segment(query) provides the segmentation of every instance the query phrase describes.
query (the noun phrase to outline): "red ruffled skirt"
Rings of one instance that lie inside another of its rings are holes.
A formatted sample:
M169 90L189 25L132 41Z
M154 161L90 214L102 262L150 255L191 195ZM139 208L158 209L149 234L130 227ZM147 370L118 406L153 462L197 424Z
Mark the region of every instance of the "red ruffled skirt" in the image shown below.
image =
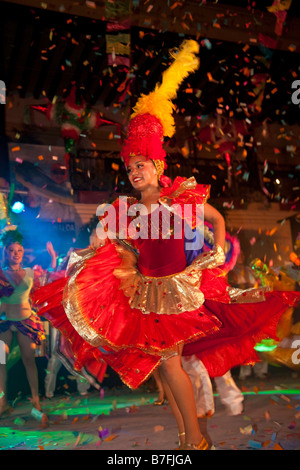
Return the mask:
M98 382L102 381L107 363L118 373L122 381L131 388L137 388L148 378L164 357L168 357L178 345L184 343L183 355L196 355L205 365L211 377L221 376L234 366L257 362L259 359L254 349L255 344L265 338L277 339L276 332L277 323L285 310L300 300L300 292L268 292L252 289L243 291L229 287L222 269L201 269L201 262L187 268L184 272L162 278L149 278L138 273L134 265L134 254L116 244L111 243L95 251L88 249L74 255L66 277L55 281L37 290L32 299L39 308L39 315L48 319L55 328L59 330L65 339L64 353L76 371L84 370Z

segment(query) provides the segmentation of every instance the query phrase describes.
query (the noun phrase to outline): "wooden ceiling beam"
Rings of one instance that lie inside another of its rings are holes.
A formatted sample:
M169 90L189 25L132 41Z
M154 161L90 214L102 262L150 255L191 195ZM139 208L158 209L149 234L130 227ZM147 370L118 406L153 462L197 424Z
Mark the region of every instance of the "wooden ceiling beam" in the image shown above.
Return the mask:
M296 47L297 52L300 52L300 40L298 32L300 25L300 19L287 17L283 35L278 37L275 33L276 18L274 14L267 11L255 10L250 11L245 8L227 5L218 4L203 4L201 7L197 1L190 0L178 2L176 7L171 10L164 2L153 2L153 8L149 11L149 4L145 2L135 9L131 16L131 24L143 28L148 28L161 31L166 31L211 39L254 45L260 45L260 35L262 34L277 42L276 49L283 50L288 50L292 44Z
M254 9L250 11L245 8L228 5L223 5L219 3L199 5L199 0L181 0L181 2L175 2L170 6L165 2L140 2L137 7L132 7L129 19L131 26L160 31L164 31L216 40L236 42L259 46L261 33L276 42L276 50L289 50L292 45L300 53L300 40L299 36L300 24L300 18L287 16L283 34L279 37L275 33L276 16L272 13ZM86 17L96 20L115 22L109 17L103 2L99 1L86 2L82 0L74 2L70 0L53 0L44 3L39 0L20 0L8 2L36 8L49 10L72 15ZM122 18L118 18L118 22L122 22ZM4 0L3 4L8 1Z
M105 21L105 16L106 10L102 2L96 1L87 2L83 0L78 1L66 0L62 2L58 0L52 0L49 2L46 0L43 2L39 0L20 0L14 1L8 0L4 0L3 3L13 3L34 8L42 9L52 11L59 13L69 14L75 16L87 17L92 19ZM89 6L87 5L95 5L95 7Z

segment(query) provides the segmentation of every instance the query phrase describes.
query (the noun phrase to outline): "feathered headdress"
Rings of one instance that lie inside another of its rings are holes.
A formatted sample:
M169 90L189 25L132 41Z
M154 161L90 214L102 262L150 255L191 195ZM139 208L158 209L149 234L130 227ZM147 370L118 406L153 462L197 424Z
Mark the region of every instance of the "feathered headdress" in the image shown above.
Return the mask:
M164 137L172 137L175 132L175 124L173 113L175 107L172 101L176 98L178 88L185 78L199 67L199 58L195 56L199 51L199 46L197 42L193 40L185 40L178 50L170 51L170 55L174 60L170 67L163 72L161 84L156 85L154 91L147 95L142 94L138 100L133 110L128 127L128 135L123 145L121 155L126 166L128 166L129 158L136 155L142 155L149 159L153 160L160 178L167 166L165 160L166 154L163 148L163 143Z
M6 247L13 243L19 243L21 246L23 241L23 236L18 230L16 226L10 225L5 228L0 235L0 247L1 245L5 247Z

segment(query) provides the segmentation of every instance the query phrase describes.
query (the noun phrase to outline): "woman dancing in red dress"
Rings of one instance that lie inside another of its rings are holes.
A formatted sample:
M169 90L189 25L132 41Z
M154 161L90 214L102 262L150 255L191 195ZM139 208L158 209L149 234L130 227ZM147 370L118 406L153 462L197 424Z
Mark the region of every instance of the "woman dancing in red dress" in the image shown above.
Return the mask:
M66 339L64 354L69 357L74 368L97 380L103 363L109 364L129 387L138 388L158 367L163 381L165 391L178 425L181 447L187 449L207 449L208 445L200 432L191 382L181 365L181 354L196 355L201 359L211 376L220 376L236 365L258 361L253 346L262 338L276 336L276 325L281 315L289 306L300 299L300 293L267 292L252 290L240 291L229 286L220 267L224 264L225 223L221 214L208 203L209 185L199 185L194 178L176 178L172 186L166 186L166 178L163 174L166 167L163 137L174 134L173 107L172 101L176 96L176 90L185 77L198 68L198 44L193 40L185 42L174 57L172 65L164 72L161 85L148 95L139 98L128 127L128 136L123 146L122 155L133 188L140 193L140 198L119 198L113 205L104 207L94 246L71 255L66 278L47 285L36 293L35 300L42 307L40 311ZM203 224L203 218L213 225L216 246L210 251L197 255L188 266L185 250L186 233ZM187 206L194 211L185 212ZM157 215L161 212L160 223Z

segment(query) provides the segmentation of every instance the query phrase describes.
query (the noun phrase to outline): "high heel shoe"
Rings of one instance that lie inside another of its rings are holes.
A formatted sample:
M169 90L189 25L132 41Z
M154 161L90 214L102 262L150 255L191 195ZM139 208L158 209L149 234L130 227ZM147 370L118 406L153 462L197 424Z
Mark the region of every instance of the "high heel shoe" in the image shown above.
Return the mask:
M204 437L203 436L199 444L195 444L185 443L184 446L184 450L207 450L209 449L209 445Z
M154 400L154 405L159 405L157 406L162 405L165 403L165 399L163 398L159 400L158 398L155 402Z

